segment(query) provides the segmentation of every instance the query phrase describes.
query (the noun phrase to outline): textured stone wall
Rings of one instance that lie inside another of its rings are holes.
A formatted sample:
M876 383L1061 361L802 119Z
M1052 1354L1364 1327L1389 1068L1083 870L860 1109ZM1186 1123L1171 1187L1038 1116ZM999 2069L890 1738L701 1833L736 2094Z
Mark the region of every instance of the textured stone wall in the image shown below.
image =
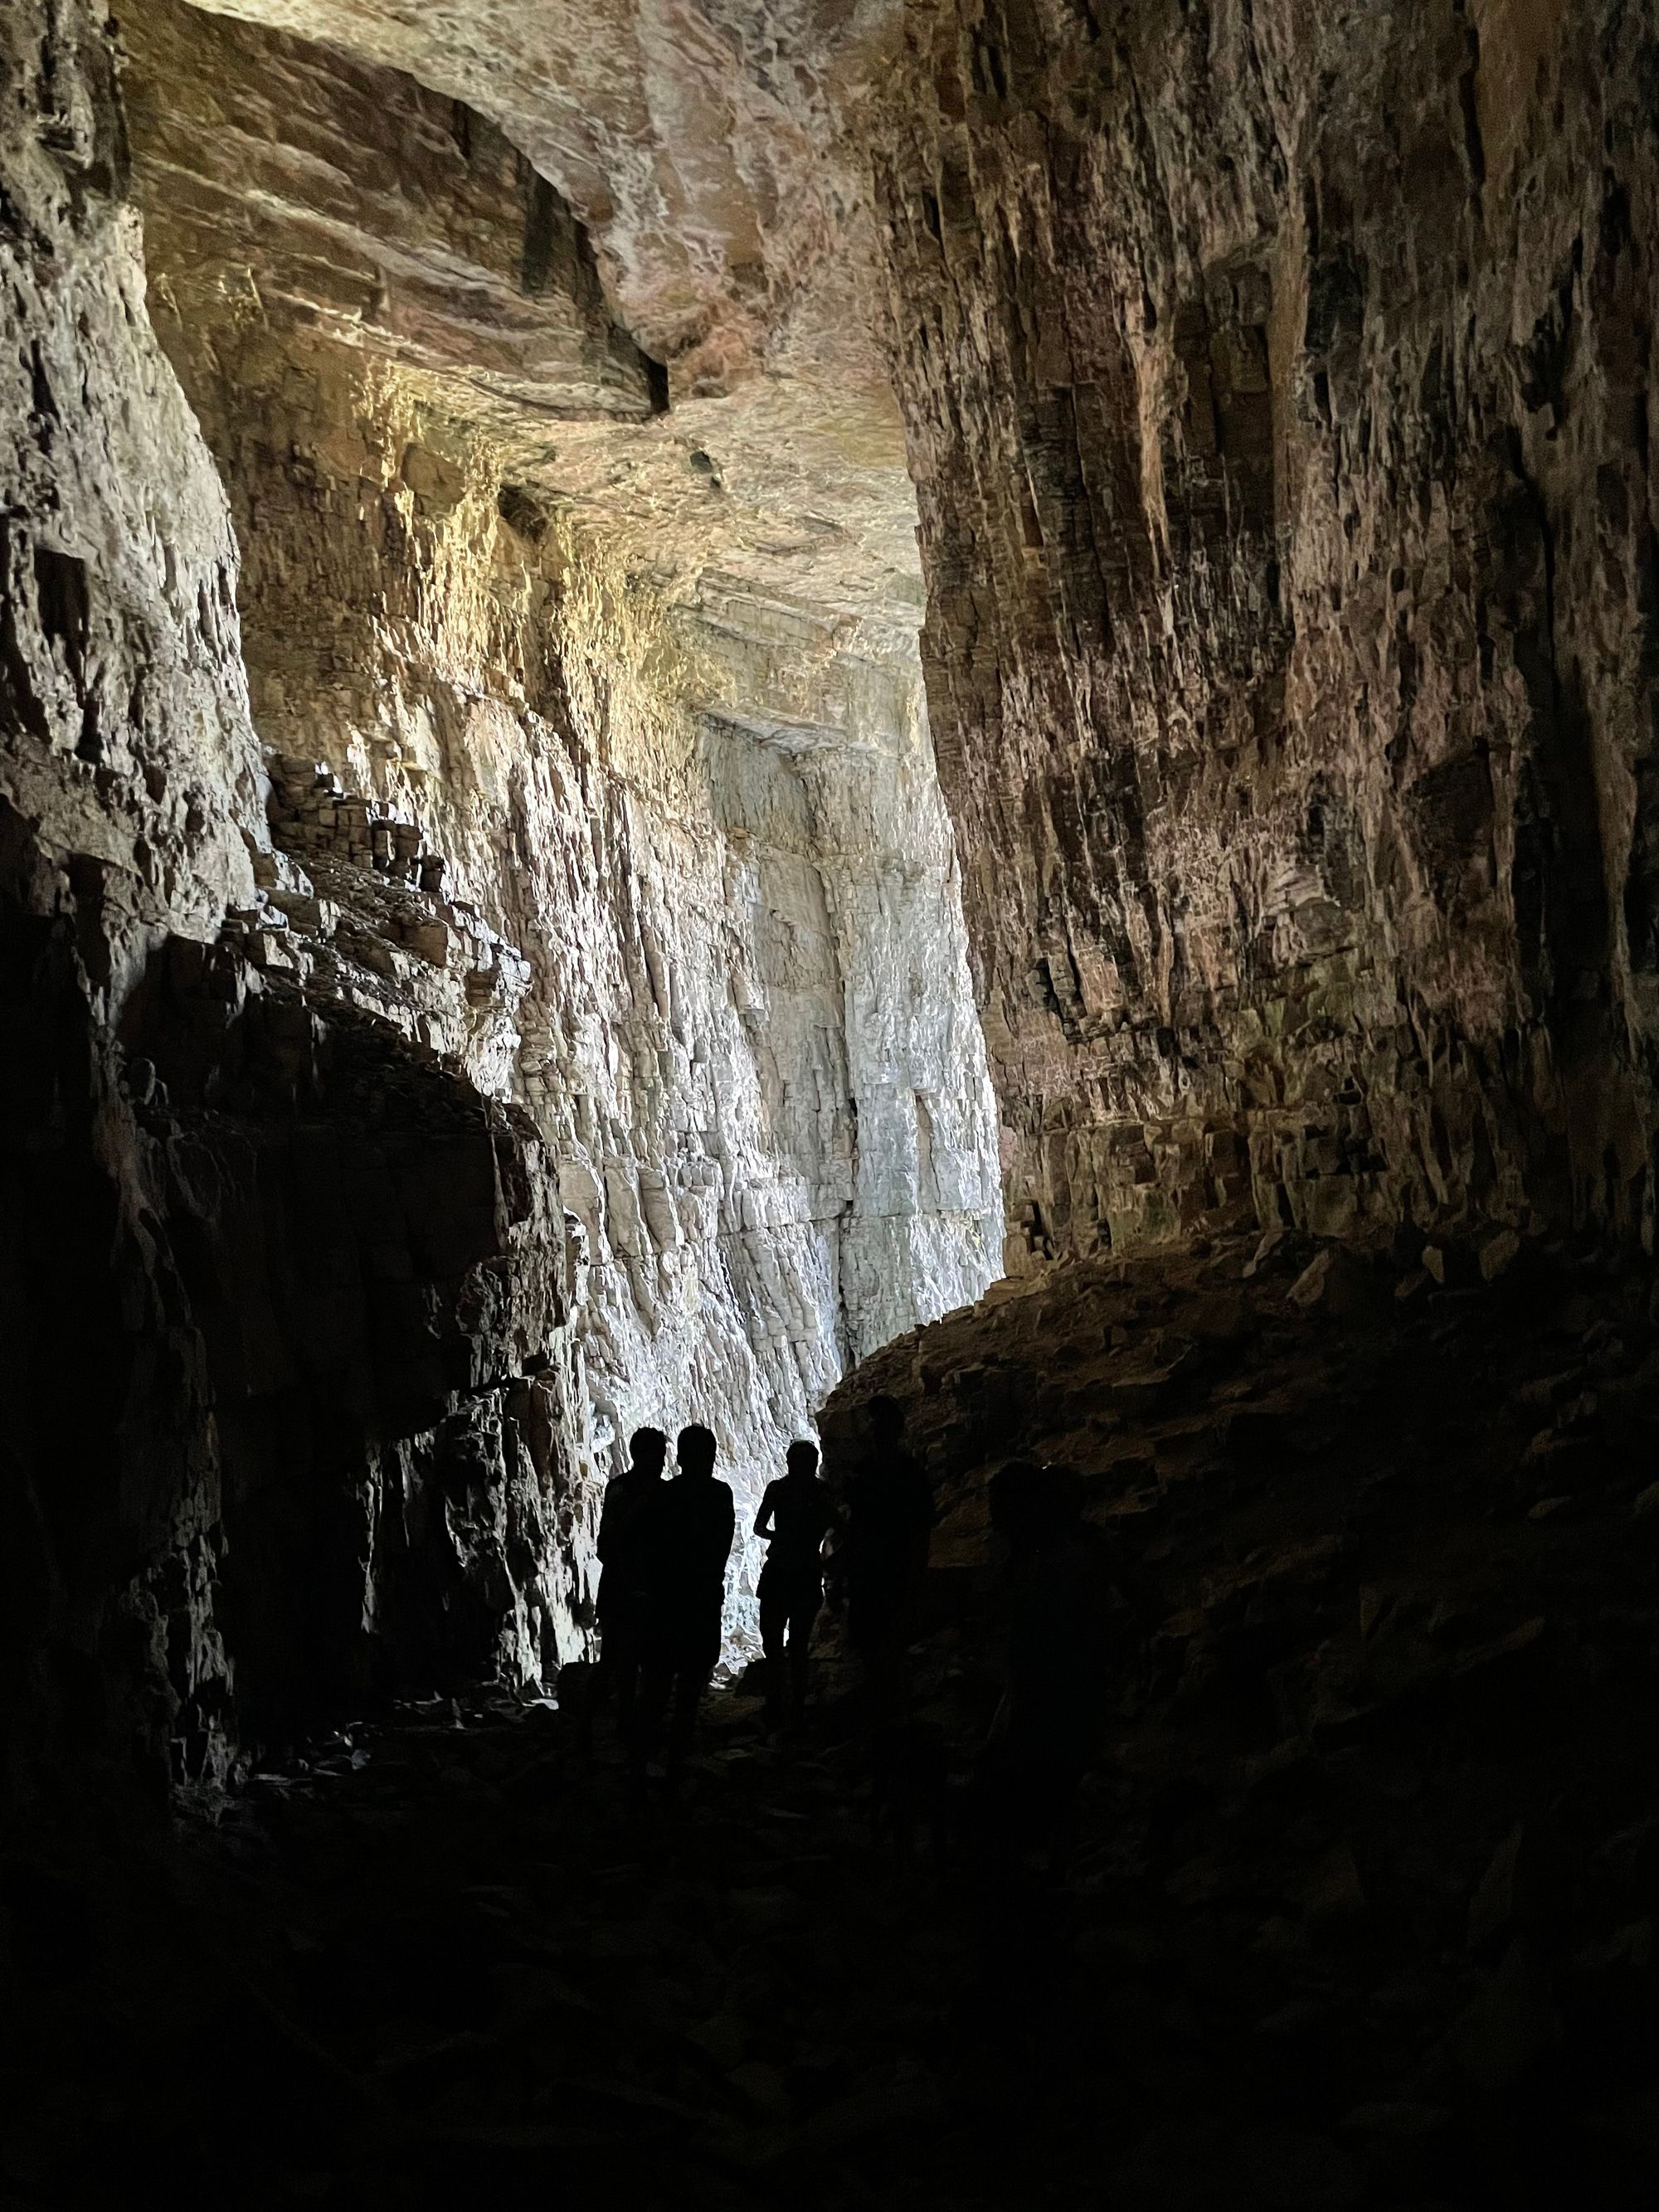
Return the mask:
M1007 1149L1014 1261L1251 1212L1332 1233L1399 1220L1587 1220L1648 1234L1652 1208L1654 497L1648 437L1658 177L1652 12L1614 0L1528 6L1486 0L1353 9L1152 0L959 0L904 11L893 48L895 98L868 130L884 215L895 370L908 424L930 596L924 658L941 775L964 858L964 894Z
M794 0L768 15L662 1L546 21L533 0L400 11L320 0L239 0L213 20L149 0L121 34L151 292L147 310L110 34L79 6L25 0L4 21L0 548L6 1020L18 1045L5 1295L33 1410L5 1448L23 1561L10 1661L19 1714L66 1713L109 1651L139 1738L197 1772L223 1765L240 1707L271 1732L376 1682L538 1669L580 1648L596 1481L635 1421L708 1418L749 1490L850 1358L981 1287L994 1269L996 1107L1014 1264L1244 1220L1386 1237L1407 1224L1500 1250L1549 1221L1650 1238L1657 976L1650 384L1659 53L1649 11L1614 0L1433 0L1365 9L1154 0ZM910 514L869 325L882 319L916 484L927 600L919 693Z
M129 27L119 94L114 31L77 8L27 8L4 26L0 679L7 1338L6 1683L13 1790L37 1794L64 1746L155 1781L220 1778L240 1753L385 1690L543 1675L586 1647L598 1485L637 1420L711 1419L743 1492L753 1491L851 1356L983 1287L1001 1231L988 1079L969 988L955 858L921 704L914 628L734 591L648 501L656 575L631 539L572 520L544 483L557 436L647 430L663 409L660 374L618 326L571 210L483 117L340 54L204 21L160 0ZM690 487L693 517L724 513L720 465L684 440L658 447ZM131 146L149 238L128 200Z
M237 653L234 549L223 497L171 372L148 331L135 232L118 210L124 163L107 44L83 12L25 2L0 24L0 701L5 1109L0 1248L6 1363L3 1630L9 1790L23 1787L53 1738L120 1739L129 1719L151 1747L166 1736L148 1711L122 1712L155 1684L143 1660L97 1674L100 1650L148 1644L157 1626L133 1579L181 1528L203 1486L194 1468L162 1472L166 1454L199 1410L191 1376L176 1368L141 1416L125 1388L133 1356L155 1355L163 1334L131 1162L134 1134L111 1036L114 1016L159 938L211 934L226 895L251 896L253 878L239 830L258 821L258 758Z
M744 483L717 524L722 558L862 613L901 604L907 585L863 331L882 315L918 494L928 597L927 680L1003 1116L1012 1260L1176 1236L1197 1219L1288 1219L1332 1234L1413 1223L1525 1227L1535 1217L1650 1234L1650 489L1646 435L1654 185L1651 11L1625 0L1443 0L1364 10L1158 0L792 0L756 24L665 1L570 21L538 44L533 0L471 0L422 18L329 0L222 0L227 9L337 38L470 97L531 143L593 225L605 280L659 349L703 438L711 487ZM559 467L590 502L685 511L661 438L647 431L619 470L608 436L571 440ZM824 435L831 362L858 401ZM787 483L793 520L760 525L762 504Z
M331 960L372 969L353 985L464 1062L482 1088L526 1103L556 1160L584 1290L577 1324L599 1460L638 1422L708 1421L742 1497L753 1498L849 1358L982 1290L1001 1247L994 1109L969 986L953 844L933 769L913 632L895 623L850 627L733 594L672 603L672 561L697 556L696 538L659 536L659 583L547 499L514 420L472 400L449 362L411 351L388 281L357 321L340 320L338 266L440 269L470 306L444 319L465 357L482 284L453 273L460 204L472 264L510 263L537 186L487 125L397 77L289 40L158 6L128 30L127 88L158 322L225 476L244 552L240 598L255 723L273 761L275 836L308 877L296 918L313 936L331 902ZM326 156L329 198L378 130L366 185L337 213L325 286L309 257L321 217L312 167ZM367 963L351 933L367 895L383 913ZM730 1625L742 1637L755 1560L737 1569ZM259 164L257 235L244 206L246 160ZM616 349L595 295L586 347ZM445 969L465 975L466 1003L442 1008ZM588 394L587 414L618 404L607 381ZM259 307L238 295L251 250ZM489 965L459 928L504 948Z
M348 944L334 956L314 886L270 842L237 617L237 550L221 480L149 320L108 27L78 8L23 6L0 23L0 1310L7 1350L1 1505L7 1796L39 1804L91 1763L111 1790L223 1775L243 1744L281 1736L373 1691L540 1671L580 1647L585 1401L568 1316L565 1231L544 1143L526 1116L484 1096L467 1062L488 1063L522 979L513 955L480 921L461 929L470 967L410 1006L398 994L392 896L366 902L355 876L342 884Z

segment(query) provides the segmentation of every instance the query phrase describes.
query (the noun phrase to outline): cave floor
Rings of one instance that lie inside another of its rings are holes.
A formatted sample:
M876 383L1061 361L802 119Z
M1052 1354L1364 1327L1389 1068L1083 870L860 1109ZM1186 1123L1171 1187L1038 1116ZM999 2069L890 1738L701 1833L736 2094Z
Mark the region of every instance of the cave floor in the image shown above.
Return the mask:
M1237 1251L1067 1277L902 1340L859 1380L909 1394L917 1443L967 1470L945 1492L933 1618L912 1658L918 1757L900 1802L875 1803L855 1693L829 1646L814 1713L781 1738L740 1689L715 1694L682 1800L631 1808L611 1732L500 1692L400 1707L332 1738L227 1803L185 1810L164 1855L131 1854L120 1879L12 1867L13 1948L36 1994L8 2038L4 2204L114 2203L136 2174L167 2176L169 2201L256 2206L494 2204L558 2191L649 2207L1103 2205L1143 2212L1369 2206L1381 2212L1649 2203L1659 2146L1653 1923L1659 1908L1659 1497L1652 1463L1659 1355L1646 1276L1607 1279L1528 1255L1498 1285L1435 1291L1345 1261L1310 1279L1289 1247L1242 1279ZM1084 1472L1119 1616L1112 1708L1068 1864L988 1850L966 1778L994 1697L999 1573L969 1458L1066 1438Z

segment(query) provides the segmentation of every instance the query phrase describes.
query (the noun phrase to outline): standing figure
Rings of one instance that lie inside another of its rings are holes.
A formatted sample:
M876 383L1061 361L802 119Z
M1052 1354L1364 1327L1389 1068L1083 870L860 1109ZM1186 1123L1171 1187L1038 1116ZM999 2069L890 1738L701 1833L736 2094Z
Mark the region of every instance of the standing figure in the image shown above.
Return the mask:
M669 1726L670 1778L677 1778L696 1724L699 1703L720 1656L726 1569L735 1531L734 1501L730 1486L714 1474L717 1441L708 1428L693 1424L680 1431L677 1448L678 1472L654 1497L644 1529L646 1609L641 1721L634 1735L633 1762L636 1776L641 1775L665 1711L672 1706Z
M758 1587L761 1636L767 1663L768 1712L775 1722L786 1712L785 1657L787 1653L787 1713L796 1718L805 1706L811 1632L823 1598L823 1540L837 1518L825 1486L818 1478L819 1453L814 1443L802 1439L788 1446L786 1475L768 1484L755 1524L755 1534L769 1546Z
M903 1654L915 1631L919 1598L927 1564L931 1531L936 1516L933 1492L921 1468L903 1446L903 1407L892 1397L880 1395L869 1401L867 1449L847 1483L847 1526L843 1557L849 1643L860 1658L878 1717L890 1717L897 1696Z
M630 1465L606 1485L598 1540L602 1571L596 1606L601 1636L602 1690L616 1698L618 1727L625 1741L632 1735L643 1651L642 1641L647 1600L646 1528L654 1499L660 1493L667 1450L667 1437L653 1426L636 1429L630 1440Z

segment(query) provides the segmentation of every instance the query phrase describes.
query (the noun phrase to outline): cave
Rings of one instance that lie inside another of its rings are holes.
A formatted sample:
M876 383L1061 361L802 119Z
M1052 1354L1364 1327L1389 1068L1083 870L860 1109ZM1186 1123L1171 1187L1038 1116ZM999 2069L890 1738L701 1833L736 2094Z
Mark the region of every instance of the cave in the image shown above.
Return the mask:
M1451 2212L1648 2203L1659 2168L1659 474L1649 449L1659 264L1659 17L1650 0L9 0L0 19L0 1709L4 1710L0 2202L487 2204L561 2186L653 2208L1104 2206L1115 2212ZM696 1728L663 1759L622 1703L599 1546L639 1434L706 1431L736 1518ZM783 1709L769 1486L810 1439L835 1522L804 1709ZM858 1530L903 1475L926 1503L915 1568L875 1638Z

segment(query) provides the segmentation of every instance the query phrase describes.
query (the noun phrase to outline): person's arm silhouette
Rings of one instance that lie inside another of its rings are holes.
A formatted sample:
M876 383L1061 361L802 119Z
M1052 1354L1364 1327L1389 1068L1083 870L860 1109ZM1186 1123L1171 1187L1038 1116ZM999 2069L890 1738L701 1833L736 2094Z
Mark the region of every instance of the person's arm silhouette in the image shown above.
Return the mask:
M776 1532L775 1510L776 1506L776 1485L774 1481L767 1486L755 1523L755 1533L757 1538L769 1543Z

